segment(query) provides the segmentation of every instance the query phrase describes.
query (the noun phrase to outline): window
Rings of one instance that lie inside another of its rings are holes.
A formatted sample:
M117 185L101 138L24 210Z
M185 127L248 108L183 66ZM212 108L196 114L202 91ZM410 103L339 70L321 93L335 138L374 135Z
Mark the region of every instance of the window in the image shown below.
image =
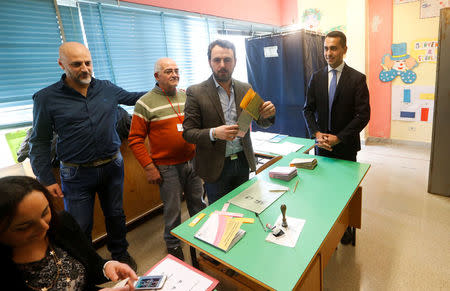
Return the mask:
M180 68L180 89L207 79L211 73L207 58L207 48L209 43L217 38L228 39L236 45L237 63L233 77L243 81L247 80L245 48L244 37L255 34L273 32L274 27L250 24L242 22L160 9L148 6L121 2L120 6L115 5L115 1L103 0L99 2L79 1L76 7L58 6L66 40L84 42L90 49L93 61L94 74L96 78L109 80L129 91L144 91L152 89L155 82L153 75L154 65L157 59L166 56L174 59ZM59 80L62 72L57 63L58 48L62 40L53 0L12 0L1 2L0 7L0 100L0 128L30 125L32 118L32 95L37 91Z
M61 43L61 38L53 1L35 0L22 1L18 0L1 1L0 6L0 122L0 128L5 128L16 126L30 125L32 118L32 96L38 90L59 80L61 71L57 63L58 53L58 48Z

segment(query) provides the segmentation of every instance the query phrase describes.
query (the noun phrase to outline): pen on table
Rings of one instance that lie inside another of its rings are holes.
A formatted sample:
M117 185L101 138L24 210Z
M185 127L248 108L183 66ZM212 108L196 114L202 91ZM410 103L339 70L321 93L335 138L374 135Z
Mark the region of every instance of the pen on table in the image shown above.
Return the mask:
M294 192L295 192L299 182L299 179L297 179L297 181L295 185L293 193Z
M266 231L265 227L261 220L260 215L259 217L258 213L255 212L255 214L263 228L263 229L266 233Z

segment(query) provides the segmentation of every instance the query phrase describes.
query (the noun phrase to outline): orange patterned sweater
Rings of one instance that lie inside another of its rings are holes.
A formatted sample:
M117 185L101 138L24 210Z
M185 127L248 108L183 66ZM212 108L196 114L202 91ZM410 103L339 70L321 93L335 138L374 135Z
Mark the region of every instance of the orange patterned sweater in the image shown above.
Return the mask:
M184 107L186 99L186 93L178 90L176 96L165 96L159 87L155 86L153 89L139 99L135 106L128 140L130 147L140 164L144 167L153 162L157 165L172 165L182 163L190 160L194 157L195 151L195 146L185 141L182 136L182 132L177 129L181 125L184 118ZM144 142L148 135L151 150L148 152ZM168 98L172 104L169 103Z

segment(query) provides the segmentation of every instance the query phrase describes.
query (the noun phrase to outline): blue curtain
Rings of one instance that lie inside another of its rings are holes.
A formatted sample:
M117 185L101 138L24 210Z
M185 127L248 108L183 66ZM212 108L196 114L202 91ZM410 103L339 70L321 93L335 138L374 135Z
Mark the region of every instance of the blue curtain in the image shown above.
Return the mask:
M249 82L264 100L269 100L277 107L276 123L268 129L259 128L254 122L252 130L268 131L280 133L298 137L307 137L307 128L302 112L305 101L306 85L309 77L313 71L325 64L322 54L323 37L318 35L307 35L302 31L293 33L273 35L251 38L246 40L247 63L248 78ZM276 53L265 55L268 50ZM322 45L317 46L318 42Z

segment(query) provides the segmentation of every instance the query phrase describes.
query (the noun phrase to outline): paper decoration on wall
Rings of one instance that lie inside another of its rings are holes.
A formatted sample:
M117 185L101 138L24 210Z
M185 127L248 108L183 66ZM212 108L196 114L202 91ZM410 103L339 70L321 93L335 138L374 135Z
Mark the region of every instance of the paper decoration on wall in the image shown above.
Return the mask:
M424 122L428 121L429 114L430 108L421 108L421 121L426 121Z
M382 82L389 82L395 79L399 74L404 83L409 84L413 83L417 79L416 73L412 71L419 63L407 53L407 43L399 43L391 45L392 55L386 53L382 58L382 64L383 70L380 72L379 77Z
M434 108L434 86L418 86L412 85L410 86L392 85L392 113L391 120L415 121L431 122Z
M450 7L450 1L448 0L421 0L420 9L420 18L422 18L439 17L440 11L440 9L448 7Z
M319 9L313 8L308 9L304 10L302 17L302 22L304 26L305 29L309 30L318 31L321 17L321 13Z
M436 63L437 61L437 53L438 43L437 39L423 39L421 40L416 40L411 43L411 47L413 48L411 52L411 56L415 58L416 58L419 63Z
M341 25L333 27L328 30L323 33L326 34L332 31L340 31L345 33L346 31L346 25Z
M401 4L413 2L419 1L417 0L394 0L394 4Z
M406 103L410 103L411 101L411 89L407 88L404 89L403 98L403 102Z

